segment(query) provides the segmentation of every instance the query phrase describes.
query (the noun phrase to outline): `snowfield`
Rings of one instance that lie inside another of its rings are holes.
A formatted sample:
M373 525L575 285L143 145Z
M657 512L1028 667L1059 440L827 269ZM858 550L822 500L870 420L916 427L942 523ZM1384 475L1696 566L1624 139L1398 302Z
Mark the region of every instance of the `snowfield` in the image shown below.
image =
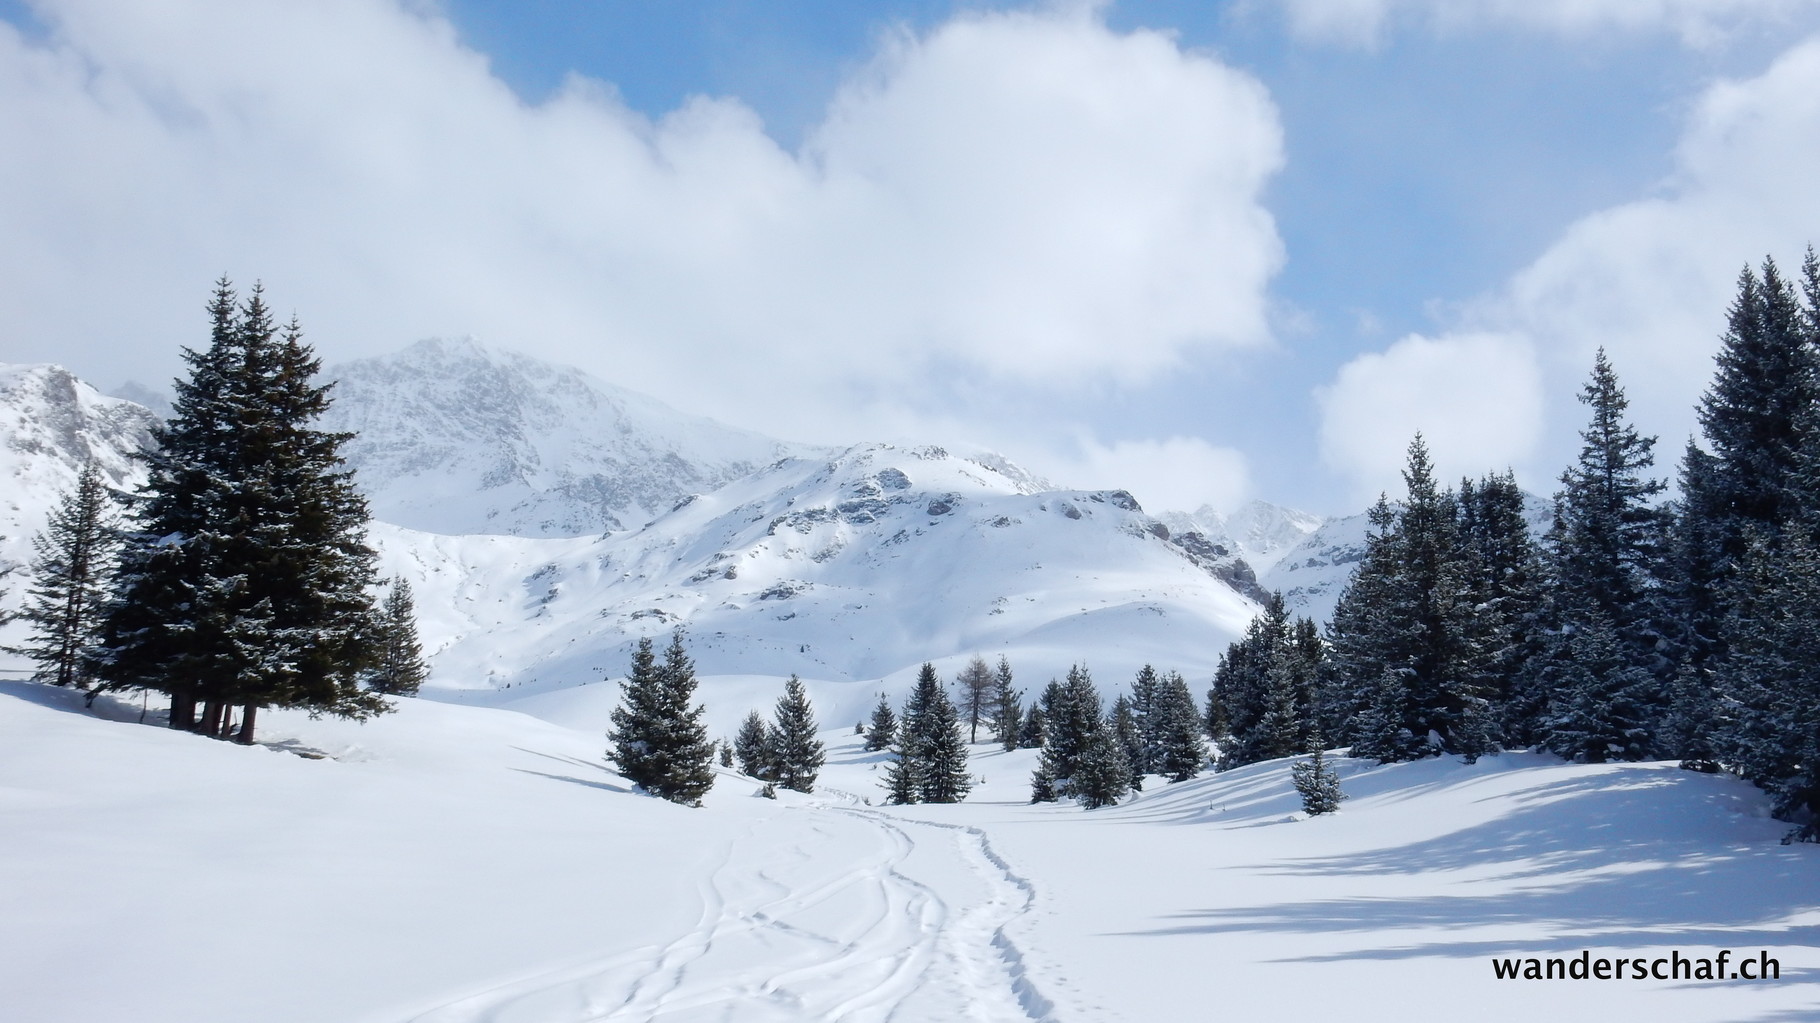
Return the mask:
M1350 800L1335 817L1304 819L1281 761L1169 786L1154 778L1138 798L1098 811L1025 804L1032 754L975 746L975 792L961 806L878 807L879 755L861 753L851 726L822 716L831 759L815 795L759 799L755 782L724 771L701 810L637 795L605 765L597 721L618 693L607 683L528 698L512 709L405 700L397 713L363 725L275 712L262 721L264 746L243 748L137 723L139 703L105 701L91 715L76 694L25 683L0 683L0 1017L25 1021L553 1023L607 1020L753 1020L1568 1019L1792 1021L1820 1015L1820 848L1778 844L1784 829L1749 785L1659 764L1580 766L1523 754L1378 767L1339 760ZM1704 957L1723 949L1780 961L1779 981L1494 980L1491 957ZM722 721L771 704L781 683L705 677L701 692Z

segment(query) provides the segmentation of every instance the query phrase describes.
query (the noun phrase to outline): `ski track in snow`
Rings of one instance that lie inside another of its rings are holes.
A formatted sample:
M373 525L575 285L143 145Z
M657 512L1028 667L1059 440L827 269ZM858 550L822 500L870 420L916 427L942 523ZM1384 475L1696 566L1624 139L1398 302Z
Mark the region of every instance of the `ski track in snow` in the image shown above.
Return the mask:
M1005 926L1028 910L1034 899L1033 885L1010 868L976 827L906 819L863 806L851 794L828 790L842 804L818 803L756 821L726 848L718 866L701 886L702 915L693 928L662 946L650 946L495 987L411 1018L411 1023L605 1023L609 1021L804 1020L907 1023L916 1020L1042 1021L1054 1019L1055 1006L1039 992ZM818 815L806 830L798 814Z

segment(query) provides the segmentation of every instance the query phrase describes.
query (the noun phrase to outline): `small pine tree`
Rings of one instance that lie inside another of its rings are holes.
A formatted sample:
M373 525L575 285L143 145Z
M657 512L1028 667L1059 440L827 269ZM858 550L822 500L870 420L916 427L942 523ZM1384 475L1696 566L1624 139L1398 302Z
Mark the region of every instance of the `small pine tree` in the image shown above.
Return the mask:
M770 734L772 758L777 784L794 791L810 793L825 758L824 746L817 736L816 722L803 685L798 677L793 674L786 683L786 692L778 701Z
M415 696L428 674L417 632L412 590L407 580L401 576L393 578L390 591L382 605L379 620L379 657L370 684L374 691L391 695Z
M1322 747L1325 743L1317 736L1308 759L1291 765L1293 784L1302 798L1304 811L1312 816L1336 812L1345 797L1337 773L1326 759Z
M651 794L685 805L698 806L713 783L712 761L715 748L701 720L706 707L692 704L697 682L679 630L674 633L661 666L655 664L649 639L641 639L634 655L633 670L621 687L625 702L613 711L612 757L622 775Z
M895 740L898 725L897 717L885 695L881 693L872 715L870 729L867 733L864 749L869 752L879 752L890 748Z
M733 749L728 741L722 740L719 744L719 748L718 761L721 767L731 769L734 765L734 760Z
M1026 710L1018 732L1018 744L1020 748L1032 749L1043 748L1047 743L1047 720L1040 706L1033 702Z
M923 788L923 763L917 752L918 741L906 719L899 722L891 749L894 758L886 765L884 784L887 803L898 805L912 804L919 801Z
M1020 741L1019 732L1022 721L1021 692L1013 688L1013 674L1007 658L1001 655L994 673L994 691L992 697L994 736L1004 750L1011 751L1018 748Z
M30 640L17 651L37 663L36 681L85 690L91 686L92 650L100 638L119 542L117 515L98 466L91 459L80 472L75 490L65 495L43 531L31 541L36 556L31 566L33 582L21 617L34 627Z
M1194 698L1185 679L1178 672L1171 672L1159 683L1155 704L1157 748L1155 770L1167 776L1172 784L1197 777L1208 758L1202 728L1202 720Z
M1069 785L1070 791L1086 810L1114 804L1130 791L1132 777L1129 751L1114 729L1103 723L1089 734L1083 745Z
M1129 770L1128 783L1131 789L1141 791L1143 777L1147 770L1146 744L1143 737L1133 703L1128 696L1121 694L1115 701L1104 724L1113 734L1117 743L1125 754Z
M756 779L768 780L772 778L776 759L773 749L770 728L757 710L750 711L737 731L733 743L733 751L738 760L741 772Z
M921 761L919 800L926 803L954 803L962 801L970 790L972 782L968 767L969 756L966 742L961 737L958 712L941 685L931 664L925 663L922 667L911 701L912 710L906 710L905 720L915 737L917 755Z

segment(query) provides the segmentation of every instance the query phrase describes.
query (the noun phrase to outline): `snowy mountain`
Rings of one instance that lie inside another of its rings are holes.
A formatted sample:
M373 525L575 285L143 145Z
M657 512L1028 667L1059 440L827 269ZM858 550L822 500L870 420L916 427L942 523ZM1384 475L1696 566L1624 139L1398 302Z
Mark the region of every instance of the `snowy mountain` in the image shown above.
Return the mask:
M324 370L337 384L324 427L358 434L344 449L377 519L411 528L446 534L503 534L540 537L580 536L638 527L691 493L706 492L781 457L815 451L684 414L647 397L612 386L575 369L488 348L472 340L430 339L389 356L344 363Z
M1320 516L1254 499L1228 516L1205 504L1194 512L1161 512L1157 517L1175 534L1199 532L1212 543L1229 548L1257 573L1266 573L1286 554L1322 525L1324 520Z
M1308 616L1323 624L1329 620L1340 595L1364 555L1369 522L1367 513L1362 513L1328 520L1283 554L1261 575L1260 582L1266 591L1283 591L1286 605L1292 614ZM1524 493L1524 514L1532 536L1539 539L1550 527L1553 511L1552 500Z
M85 462L94 458L111 486L130 491L144 474L131 455L146 445L156 418L143 407L123 399L108 397L57 365L0 365L0 482L0 571L30 563L30 538L41 530L63 493L72 489ZM8 607L16 607L23 595L23 586L11 586Z
M693 655L706 672L864 680L891 677L893 689L927 659L950 672L970 655L1005 653L1034 686L1084 660L1114 686L1147 662L1203 677L1257 607L1180 546L1124 492L1042 491L989 465L941 449L859 445L824 459L785 459L682 505L636 532L567 540L487 536L447 537L385 527L374 530L387 569L412 580L436 683L455 688L529 687L536 692L622 673L635 640L687 623ZM838 713L864 711L874 690L855 686L857 704Z

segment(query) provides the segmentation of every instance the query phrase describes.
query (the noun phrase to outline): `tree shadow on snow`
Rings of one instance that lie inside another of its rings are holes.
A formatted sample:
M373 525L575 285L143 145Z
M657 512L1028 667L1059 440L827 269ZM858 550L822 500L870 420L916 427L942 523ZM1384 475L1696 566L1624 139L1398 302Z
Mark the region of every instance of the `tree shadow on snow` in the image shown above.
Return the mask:
M589 780L568 775L550 773L523 768L512 768L519 772L604 790L630 794L633 790L629 785L617 785L610 782ZM604 764L564 755L553 754L513 745L514 750L553 761L566 766L578 767L612 776L613 772Z
M1301 858L1249 867L1259 873L1313 878L1434 875L1423 896L1322 899L1193 911L1172 915L1173 925L1128 934L1153 936L1244 932L1393 934L1402 929L1456 929L1550 923L1556 937L1529 936L1515 942L1438 940L1309 956L1295 961L1505 954L1604 947L1684 946L1789 948L1820 943L1820 926L1789 926L1781 921L1820 905L1820 851L1811 846L1780 846L1775 840L1784 826L1752 815L1762 797L1739 780L1698 776L1665 768L1552 780L1497 797L1514 807L1502 816L1428 839L1331 856ZM1782 975L1820 982L1820 973L1789 966Z
M124 699L114 694L98 694L90 706L85 692L37 682L5 680L0 682L0 695L10 696L49 709L120 722L139 723L143 716L143 723L163 726L168 720L167 709L161 705L152 705L138 698Z

